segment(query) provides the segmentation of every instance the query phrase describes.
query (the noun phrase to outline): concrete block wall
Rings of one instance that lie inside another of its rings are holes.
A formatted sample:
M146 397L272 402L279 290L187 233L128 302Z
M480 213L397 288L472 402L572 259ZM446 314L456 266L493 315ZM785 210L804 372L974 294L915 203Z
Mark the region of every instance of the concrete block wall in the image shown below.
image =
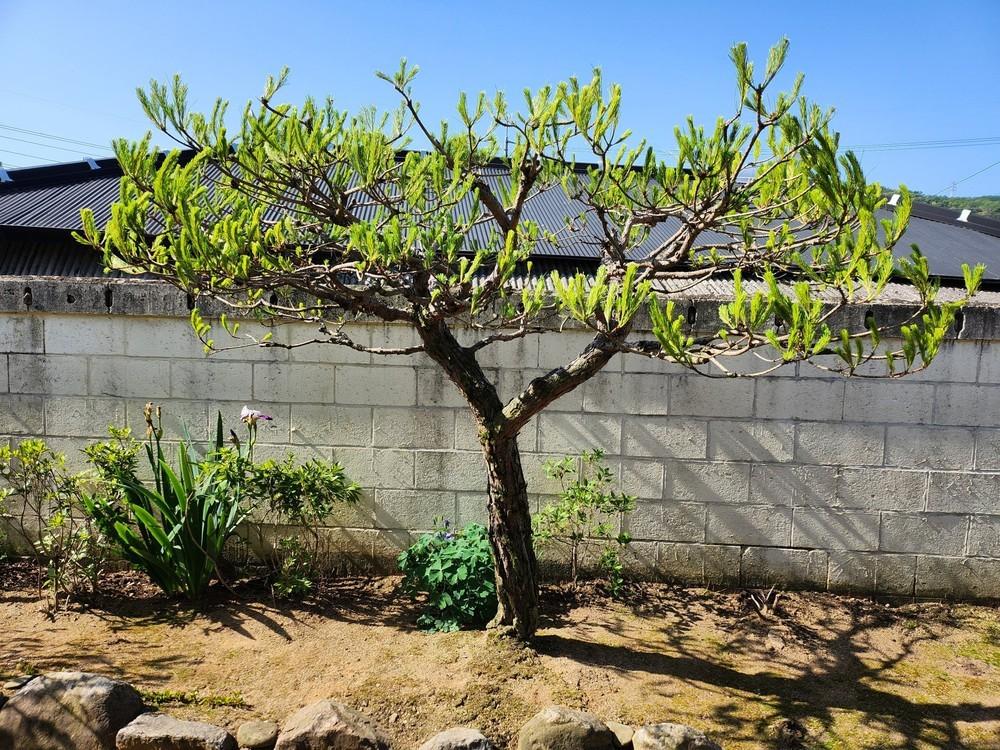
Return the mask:
M1000 597L1000 341L951 340L928 372L898 381L835 378L806 365L790 366L762 379L711 380L645 358L619 357L594 379L563 398L527 426L520 439L533 507L546 503L558 489L542 470L544 460L595 447L603 448L624 490L639 497L636 511L620 522L635 538L626 556L630 567L647 577L696 583L798 586L912 596ZM337 459L366 490L364 503L333 518L324 534L357 567L382 568L439 514L461 524L485 520L486 486L475 430L457 390L424 355L377 357L338 347L318 345L290 350L246 348L205 357L184 316L156 305L116 311L71 312L54 305L45 311L21 310L0 314L0 437L42 436L79 466L81 446L105 435L108 424L130 424L141 435L145 401L162 403L172 435L183 424L195 440L208 439L217 410L238 430L238 411L247 402L275 416L260 432L260 454ZM484 362L506 397L534 376L569 360L590 338L570 331L498 345L483 352ZM413 340L406 328L357 324L352 334L371 344L400 345ZM313 336L306 327L285 327L276 334L290 341Z

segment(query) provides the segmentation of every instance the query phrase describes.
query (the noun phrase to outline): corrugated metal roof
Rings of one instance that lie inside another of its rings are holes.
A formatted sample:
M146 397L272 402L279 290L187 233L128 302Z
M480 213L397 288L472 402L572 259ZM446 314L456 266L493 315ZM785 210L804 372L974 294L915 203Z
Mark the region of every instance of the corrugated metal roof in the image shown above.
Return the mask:
M97 171L83 162L9 171L12 182L0 183L0 269L21 269L18 273L46 272L42 274L93 276L101 274L98 258L90 251L68 239L68 231L80 229L80 208L92 208L99 225L107 221L118 191L121 172L114 158L97 161ZM897 246L899 254L908 255L911 242L917 244L928 259L933 273L948 278L961 278L961 263L986 263L988 280L1000 281L1000 222L971 216L969 222L957 222L957 213L938 208L917 205L901 244ZM568 219L586 212L584 204L569 199L558 187L541 193L527 204L524 215L552 233L564 228ZM599 258L599 235L594 219L570 232L564 232L558 245L544 244L536 248L535 257L571 260ZM675 219L655 227L644 245L631 253L637 259L670 236L680 225ZM470 234L471 243L487 244L492 226L480 224ZM702 244L726 243L727 237L707 231L699 240ZM508 178L502 167L488 169L486 179L498 183ZM53 231L44 231L45 238L26 235L37 230L63 230L61 240Z

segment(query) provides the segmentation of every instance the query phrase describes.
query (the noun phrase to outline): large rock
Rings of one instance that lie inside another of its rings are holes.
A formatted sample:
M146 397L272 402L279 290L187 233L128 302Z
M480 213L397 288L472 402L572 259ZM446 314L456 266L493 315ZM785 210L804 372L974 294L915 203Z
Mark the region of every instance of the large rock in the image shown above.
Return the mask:
M0 713L0 748L30 748L34 750L114 750L116 734L144 710L143 702L137 691L129 684L95 674L79 672L60 672L37 677L26 684L11 697Z
M272 721L254 720L243 723L238 727L236 737L239 746L248 750L272 750L276 743L279 731L278 725Z
M613 732L598 718L592 714L559 706L552 706L542 710L526 723L519 732L518 741L518 750L617 750L619 744Z
M634 729L630 726L618 722L608 721L606 723L608 727L615 735L621 747L626 748L631 748L634 734Z
M116 750L237 750L236 740L225 730L207 723L179 720L162 713L149 713L140 716L118 732Z
M286 721L279 735L275 750L389 750L389 738L369 719L355 710L331 700L323 700L303 708Z
M419 750L496 750L494 744L477 729L464 727L457 727L436 734L420 746Z
M635 731L633 738L633 750L723 750L718 744L711 740L701 731L685 725L669 723L643 726Z

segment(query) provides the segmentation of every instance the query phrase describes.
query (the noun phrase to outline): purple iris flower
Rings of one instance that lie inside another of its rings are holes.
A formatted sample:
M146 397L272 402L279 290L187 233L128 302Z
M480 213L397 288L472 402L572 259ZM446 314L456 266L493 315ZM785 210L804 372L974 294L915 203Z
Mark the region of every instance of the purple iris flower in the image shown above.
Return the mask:
M259 420L268 421L272 421L273 417L258 410L252 409L245 404L240 415L240 419L249 425L254 426Z

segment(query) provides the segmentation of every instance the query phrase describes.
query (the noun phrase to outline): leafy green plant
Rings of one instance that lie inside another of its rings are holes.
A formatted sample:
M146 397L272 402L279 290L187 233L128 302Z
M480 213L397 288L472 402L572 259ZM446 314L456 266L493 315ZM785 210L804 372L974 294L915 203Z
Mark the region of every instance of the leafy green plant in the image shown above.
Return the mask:
M413 545L399 556L398 563L404 575L403 590L410 595L427 594L426 608L417 620L424 629L442 632L454 631L464 627L480 627L485 625L497 611L494 565L487 530L480 524L471 524L453 531L448 520L435 519L436 531L425 534Z
M43 440L25 439L14 446L0 445L0 478L5 486L0 489L0 515L7 517L15 537L11 542L32 553L39 561L38 591L47 593L51 609L59 610L60 600L68 601L74 593L84 589L95 590L98 579L108 560L108 549L101 534L87 519L80 517L81 504L86 498L86 476L68 471L64 454L51 451Z
M172 468L165 456L162 444L162 412L151 404L146 405L147 433L146 454L154 479L152 488L136 477L135 463L130 460L137 452L128 430L117 431L109 443L91 447L87 453L99 474L109 485L110 491L84 498L85 511L126 559L146 574L169 595L182 594L193 600L202 596L217 572L225 543L245 517L238 485L233 485L214 463L199 463L188 444L178 444L178 469ZM214 451L222 450L222 432L220 415Z
M597 567L605 574L612 595L618 595L624 583L624 571L620 556L620 549L631 542L629 533L618 531L618 522L622 514L635 510L636 497L611 489L616 477L603 462L604 454L599 450L594 450L548 462L543 466L548 477L560 480L561 490L558 501L543 508L533 517L533 533L536 546L542 547L557 542L569 544L571 577L574 584L578 582L581 548L588 542L595 541L602 545Z
M279 539L275 545L278 556L277 569L272 582L272 591L277 598L286 599L300 599L307 595L313 588L314 563L315 557L299 537L286 536Z

